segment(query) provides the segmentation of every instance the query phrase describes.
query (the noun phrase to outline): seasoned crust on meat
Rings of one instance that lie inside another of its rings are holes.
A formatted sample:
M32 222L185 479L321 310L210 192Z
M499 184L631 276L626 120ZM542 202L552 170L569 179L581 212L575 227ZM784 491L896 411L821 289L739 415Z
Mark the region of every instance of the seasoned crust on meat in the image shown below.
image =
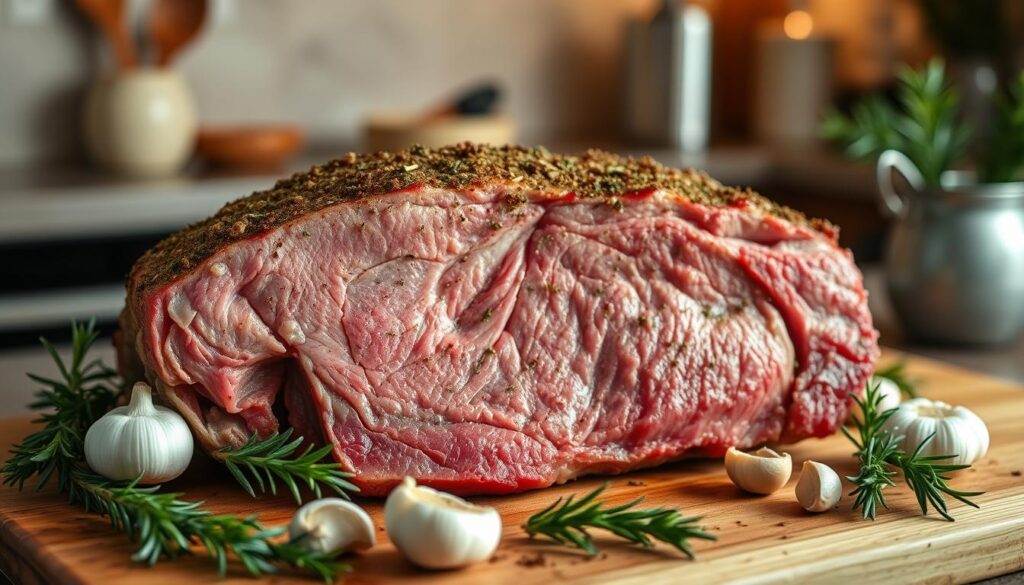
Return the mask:
M541 147L491 146L465 143L436 149L417 146L397 153L349 154L280 181L271 189L258 192L225 205L213 216L172 235L147 252L134 266L128 286L135 292L170 281L192 269L225 246L279 226L297 217L348 201L419 186L458 189L492 183L509 183L523 192L532 191L555 197L571 194L577 199L604 198L613 206L621 195L654 189L670 191L693 202L717 206L742 204L797 224L808 225L834 237L835 228L823 220L808 220L804 215L753 192L726 187L701 172L665 167L649 157L633 158L592 150L578 156L554 154Z

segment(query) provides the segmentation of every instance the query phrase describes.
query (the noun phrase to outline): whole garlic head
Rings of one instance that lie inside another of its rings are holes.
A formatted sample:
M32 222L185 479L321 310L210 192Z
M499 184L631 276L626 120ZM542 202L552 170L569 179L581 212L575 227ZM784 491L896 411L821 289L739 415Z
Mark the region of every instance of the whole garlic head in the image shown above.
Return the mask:
M883 412L900 406L902 399L902 394L896 383L889 379L884 377L872 376L867 384L872 385L877 385L881 399L878 405L878 412ZM849 414L846 422L853 423L855 416L863 421L863 411L851 396L850 401L851 405ZM858 395L863 399L865 395L865 391L863 388Z
M738 450L734 447L730 447L725 456L725 465L728 476L735 485L748 492L765 495L773 493L785 485L791 476L792 468L792 462L789 453L780 454L771 449L764 447L753 452L748 453Z
M915 398L903 403L896 412L886 422L884 428L896 436L902 436L901 447L908 453L913 452L921 442L934 433L933 437L922 449L920 454L924 456L955 455L955 457L942 462L950 464L970 464L984 456L987 452L990 438L986 425L975 413L966 408L924 398Z
M795 493L797 500L804 509L811 512L823 512L829 510L838 503L842 495L842 485L840 477L833 469L824 464L808 460L804 462L799 480L795 489Z
M188 425L178 413L166 407L154 405L150 386L143 382L134 384L129 404L111 410L93 424L86 433L84 448L87 463L92 470L110 479L128 481L140 478L139 484L157 484L176 478L189 466L193 452L193 439Z
M389 537L401 553L414 564L427 568L436 569L456 568L488 559L495 551L500 541L502 528L502 519L495 508L477 506L455 496L426 487L418 486L413 478L407 477L389 494L385 506L385 520Z
M289 525L289 536L291 541L312 552L329 553L368 549L376 544L376 536L372 520L365 511L353 503L339 498L323 498L309 502L298 509Z

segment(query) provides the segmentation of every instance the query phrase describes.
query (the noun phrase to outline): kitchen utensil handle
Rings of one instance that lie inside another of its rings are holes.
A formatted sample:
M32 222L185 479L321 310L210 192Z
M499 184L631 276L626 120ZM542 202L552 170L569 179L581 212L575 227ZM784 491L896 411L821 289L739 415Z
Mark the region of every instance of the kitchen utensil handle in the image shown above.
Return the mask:
M130 69L136 66L137 62L134 45L125 31L115 31L113 38L114 52L121 70Z
M923 176L914 163L904 153L894 150L886 150L880 154L876 168L876 177L880 192L883 211L895 218L902 217L906 210L906 198L897 192L893 179L894 171L898 171L915 191L923 191L926 186Z

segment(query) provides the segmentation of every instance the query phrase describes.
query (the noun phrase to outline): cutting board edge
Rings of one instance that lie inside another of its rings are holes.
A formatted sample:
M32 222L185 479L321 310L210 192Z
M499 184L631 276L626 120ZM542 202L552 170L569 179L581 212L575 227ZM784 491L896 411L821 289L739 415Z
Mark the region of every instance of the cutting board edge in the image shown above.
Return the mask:
M927 524L906 525L899 523L872 524L869 520L857 530L823 535L810 534L770 546L751 546L736 559L734 555L692 563L667 561L635 565L607 573L597 583L621 585L648 585L680 579L750 585L782 583L865 582L882 584L929 583L940 577L962 583L1024 570L1024 495L1016 495L961 515L956 523L958 530L954 534L945 529L950 525L936 516L921 520ZM850 541L870 545L858 554L832 555L845 549ZM935 550L950 551L943 562L935 562ZM928 553L913 563L913 554ZM960 541L966 533L971 536L966 542ZM813 541L813 548L805 546Z
M0 509L0 557L3 567L12 569L18 573L7 576L16 582L27 585L33 583L45 584L58 582L64 585L84 585L71 568L65 565L53 551L46 550L30 532L26 530ZM25 580L26 574L34 580L30 581ZM33 542L35 546L25 546Z

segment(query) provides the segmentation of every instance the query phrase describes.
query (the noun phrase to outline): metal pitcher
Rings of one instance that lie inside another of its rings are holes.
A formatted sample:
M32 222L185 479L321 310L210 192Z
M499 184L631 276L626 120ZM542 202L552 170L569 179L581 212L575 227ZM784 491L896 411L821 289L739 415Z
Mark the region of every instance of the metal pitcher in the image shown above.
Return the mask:
M971 173L948 172L943 175L940 188L928 188L916 166L902 153L890 150L883 153L878 160L877 175L884 210L895 219L886 249L885 272L889 293L898 317L909 336L923 341L968 344L998 344L1014 340L1024 328L1024 182L988 184L978 184ZM894 170L902 174L911 189L905 194L898 193L893 180Z

